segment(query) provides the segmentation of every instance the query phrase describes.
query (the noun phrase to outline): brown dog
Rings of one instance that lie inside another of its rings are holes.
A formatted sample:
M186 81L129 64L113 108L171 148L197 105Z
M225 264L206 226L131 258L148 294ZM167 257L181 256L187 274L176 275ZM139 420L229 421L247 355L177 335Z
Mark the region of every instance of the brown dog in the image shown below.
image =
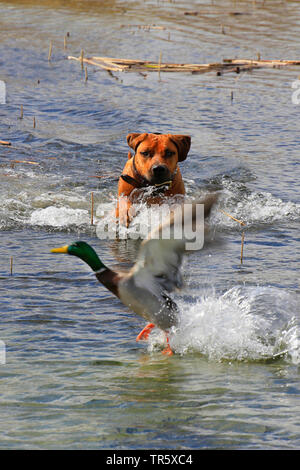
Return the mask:
M128 160L119 179L118 192L119 197L116 215L122 224L128 226L130 219L129 209L134 201L148 188L146 199L148 203L152 204L157 203L161 200L162 196L173 196L178 194L185 195L185 189L178 163L185 160L189 151L191 142L190 136L184 135L161 134L147 133L132 133L127 136L128 145L135 151L134 157L128 152Z

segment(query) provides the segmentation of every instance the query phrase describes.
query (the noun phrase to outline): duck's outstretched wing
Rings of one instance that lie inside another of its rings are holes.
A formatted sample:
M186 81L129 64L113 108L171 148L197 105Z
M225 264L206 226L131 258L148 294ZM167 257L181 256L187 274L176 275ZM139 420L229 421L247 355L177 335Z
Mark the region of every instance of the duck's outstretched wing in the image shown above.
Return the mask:
M204 220L210 213L212 207L217 200L217 196L214 194L208 196L203 200L183 205L173 212L169 220L150 233L149 237L142 243L139 252L137 261L131 270L130 274L134 277L135 285L142 287L147 287L154 293L160 294L164 291L171 292L176 288L180 288L183 284L181 270L183 255L190 245L192 238L202 233L203 237L198 245L191 249L198 249L202 248L204 240ZM197 210L200 206L201 210Z

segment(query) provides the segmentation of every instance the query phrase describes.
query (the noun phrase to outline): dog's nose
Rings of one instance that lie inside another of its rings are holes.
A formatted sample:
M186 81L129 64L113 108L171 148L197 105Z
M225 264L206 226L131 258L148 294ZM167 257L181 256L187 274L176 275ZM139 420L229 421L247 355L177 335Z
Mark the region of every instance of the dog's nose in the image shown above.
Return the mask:
M155 177L163 177L167 174L168 170L168 168L166 166L162 165L158 165L154 167L153 166L152 170Z

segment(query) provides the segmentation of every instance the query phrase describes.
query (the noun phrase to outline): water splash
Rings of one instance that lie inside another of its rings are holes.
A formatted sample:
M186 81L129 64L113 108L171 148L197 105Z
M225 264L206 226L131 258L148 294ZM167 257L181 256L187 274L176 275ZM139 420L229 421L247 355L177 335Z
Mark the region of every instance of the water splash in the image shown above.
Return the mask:
M58 223L55 224L54 209L51 209L51 228L61 230L63 225L60 220L61 208L90 211L90 193L81 181L74 181L71 176L58 175L49 168L45 171L38 168L33 169L6 168L6 176L0 175L2 184L0 192L1 201L0 218L0 223L2 230L14 226L14 221L21 227L35 224L48 227L47 223L43 224L43 213L37 209L47 209L53 206L58 208ZM212 211L211 222L218 229L224 230L239 229L239 224L222 213L219 209L223 209L234 217L245 222L249 228L258 224L271 224L280 221L291 221L300 219L300 205L290 201L284 201L267 192L260 192L250 191L244 182L233 180L223 176L220 185L222 189L218 204ZM137 215L133 220L130 228L131 232L139 225L148 226L150 208L141 200L137 205ZM97 193L97 205L110 203L112 214L117 204L116 186L114 191L110 194L111 189L103 188ZM83 229L83 219L89 227L89 218L74 217L73 211L66 213L66 227L72 226ZM187 190L192 199L196 200L203 197L208 193L194 186ZM101 223L101 217L95 217L95 223ZM151 214L150 218L155 221L155 216ZM70 215L70 223L67 223L68 215ZM165 202L170 204L170 197ZM47 216L47 212L45 212L45 223ZM158 218L158 224L162 221Z
M31 215L29 223L35 226L48 226L57 228L74 226L78 227L82 225L88 225L90 221L89 215L87 210L81 209L77 209L62 207L49 206L49 207L36 210Z
M281 357L294 364L300 364L300 338L299 311L299 299L295 293L280 289L268 287L245 287L235 286L221 295L212 292L195 299L193 303L189 303L179 298L178 305L183 313L181 319L180 326L172 331L170 337L171 346L176 353L183 355L190 353L199 353L211 360L220 361L224 360L235 361L262 361L275 359ZM156 330L149 338L149 351L155 350L165 339L162 333Z
M229 213L234 217L246 223L247 227L263 224L270 224L281 221L288 220L298 220L300 217L300 204L289 201L284 201L268 192L251 192L246 188L244 184L225 180L224 187L220 201L220 207ZM238 228L239 224L227 217L219 211L215 211L213 222L221 228Z

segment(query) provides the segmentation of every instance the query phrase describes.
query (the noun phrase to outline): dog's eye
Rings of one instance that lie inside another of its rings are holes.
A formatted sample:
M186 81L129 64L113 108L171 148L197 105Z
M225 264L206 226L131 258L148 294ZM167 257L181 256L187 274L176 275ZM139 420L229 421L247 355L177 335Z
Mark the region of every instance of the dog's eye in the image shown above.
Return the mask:
M165 157L169 158L167 157L172 157L175 153L175 152L168 149L165 151Z
M145 157L149 157L150 156L150 152L148 151L142 151L144 152L140 152L142 156L143 155Z

